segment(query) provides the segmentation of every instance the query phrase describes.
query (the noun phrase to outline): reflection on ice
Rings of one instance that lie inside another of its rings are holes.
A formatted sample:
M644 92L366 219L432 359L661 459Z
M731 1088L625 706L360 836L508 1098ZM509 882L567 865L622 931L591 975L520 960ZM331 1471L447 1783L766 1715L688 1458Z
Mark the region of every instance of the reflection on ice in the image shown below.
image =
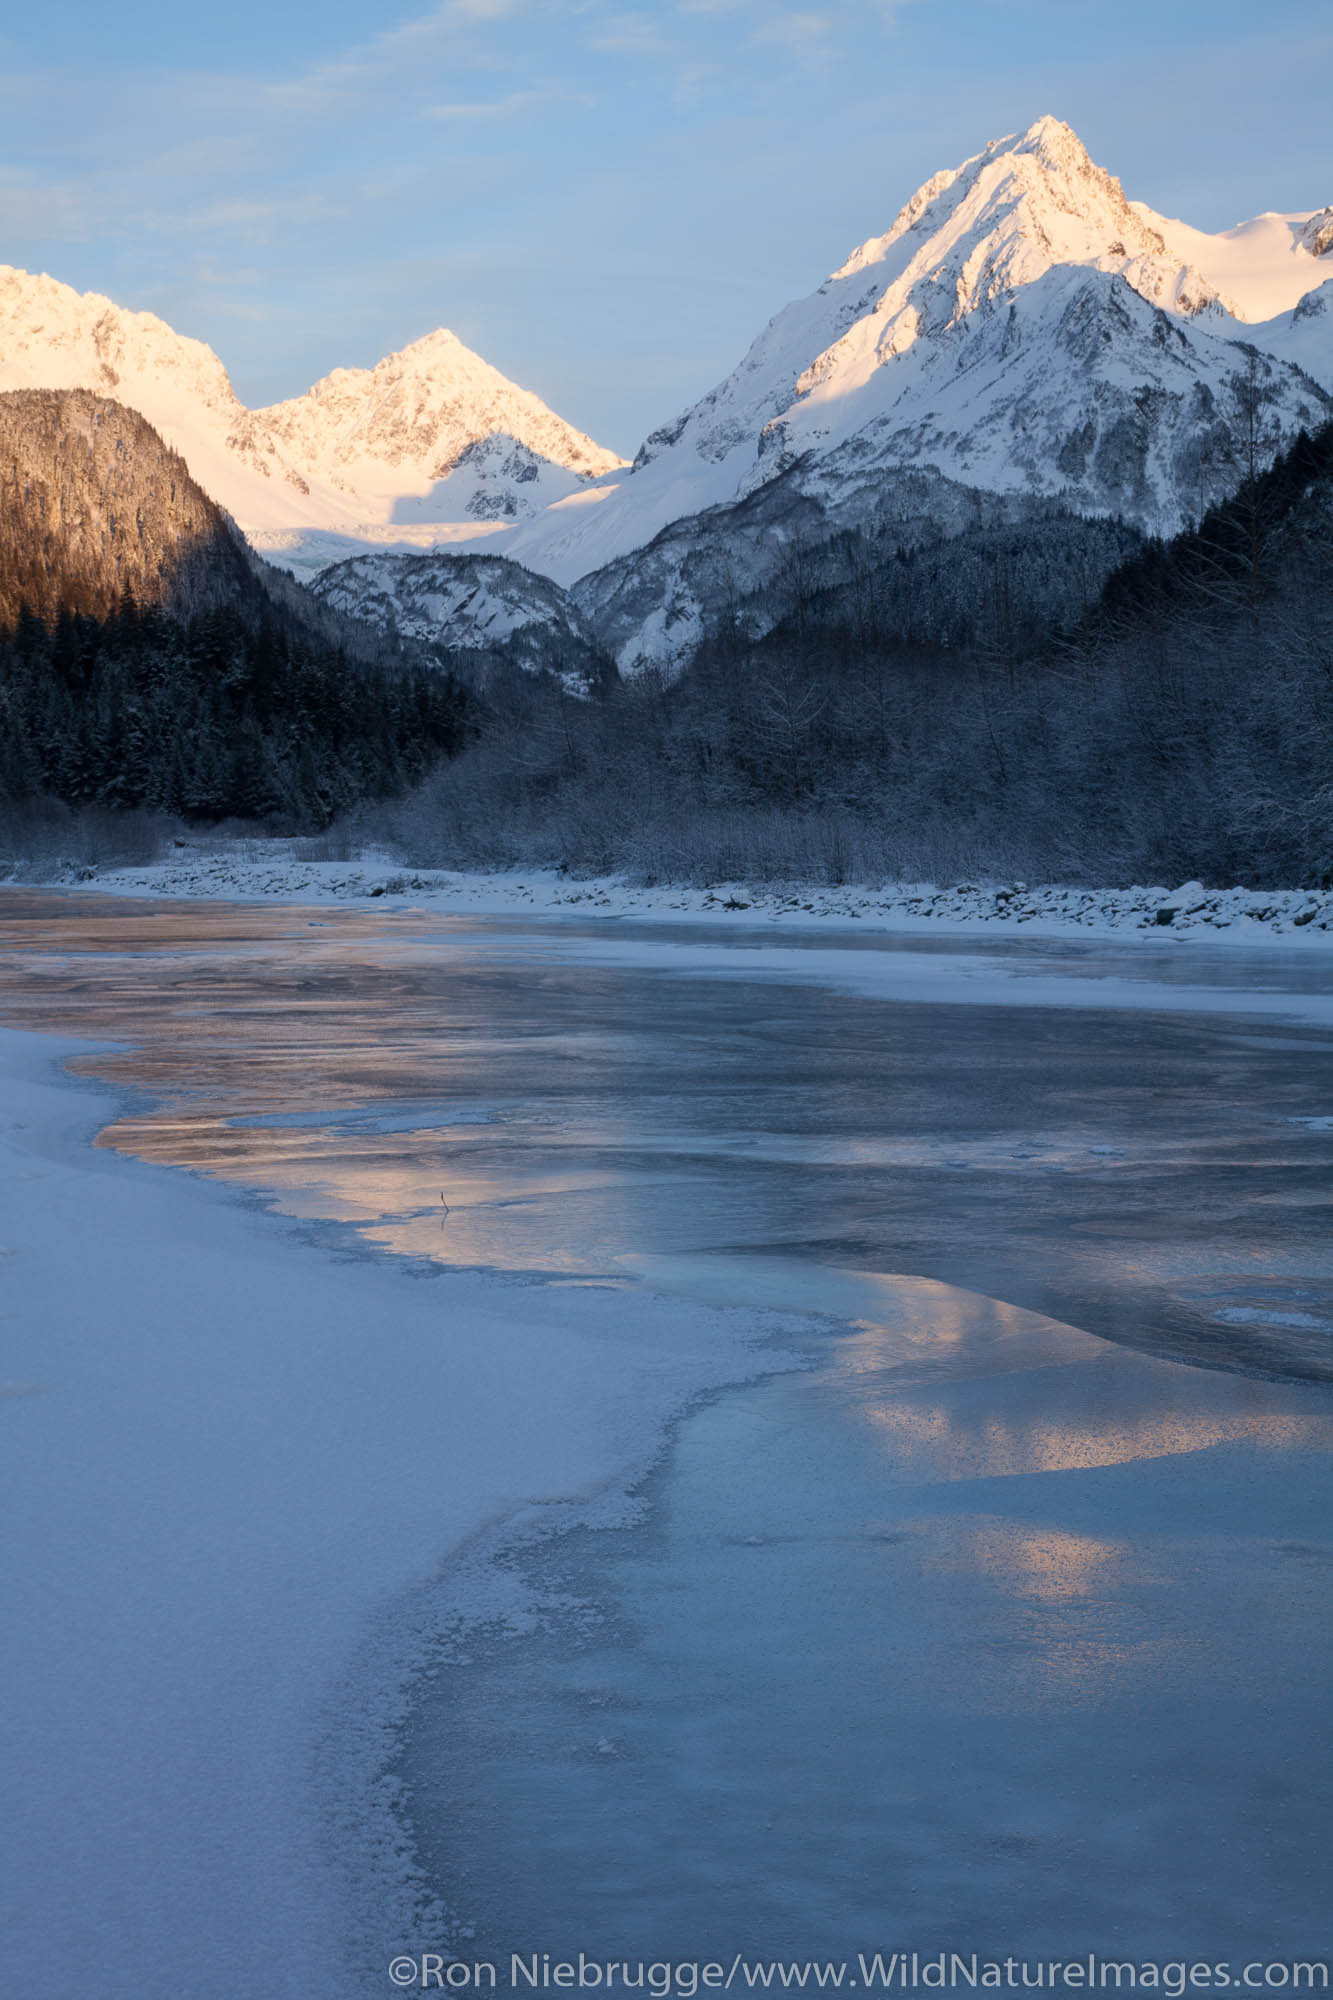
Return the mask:
M867 1273L862 1275L879 1311L842 1350L839 1364L850 1372L869 1373L914 1360L923 1366L946 1364L981 1373L1063 1364L1101 1355L1105 1344L1079 1329L958 1286L916 1276Z
M992 1385L981 1411L942 1405L917 1391L863 1405L863 1415L880 1436L892 1477L915 1480L997 1478L1126 1464L1200 1451L1227 1440L1244 1438L1272 1450L1333 1442L1327 1417L1262 1409L1198 1408L1193 1398L1165 1380L1133 1383L1127 1409L1107 1393L1110 1377L1128 1372L1123 1360L1107 1358L1091 1381L1083 1373L1058 1385L1065 1394L1051 1393L1051 1382ZM1136 1361L1127 1366L1131 1373L1155 1365Z
M89 1065L152 1103L120 1120L105 1142L271 1191L286 1212L360 1226L375 1245L438 1264L574 1276L674 1268L672 1286L733 1285L736 1257L768 1296L778 1283L758 1265L922 1272L1147 1351L1251 1370L1333 1378L1333 1351L1324 1328L1218 1313L1253 1302L1265 1316L1286 1308L1254 1291L1256 1281L1303 1282L1314 1295L1293 1309L1333 1321L1333 1252L1327 1227L1331 1137L1318 1096L1317 970L1231 954L1181 955L992 943L968 954L969 983L939 943L765 941L747 932L742 953L690 926L644 934L333 911L311 931L300 912L127 906L21 894L8 898L0 992L11 1018L121 1043ZM1026 1006L1049 975L1069 1005ZM1222 1012L1191 1014L1207 987Z
M541 1637L491 1648L479 1633L424 1697L399 1770L428 1879L491 1957L541 1936L553 1951L720 1956L762 1938L783 1955L836 1955L882 1943L961 1939L961 1949L1151 1956L1313 1949L1323 1914L1311 1860L1327 1837L1319 1676L1309 1673L1329 1614L1326 1482L1333 1413L1317 1391L1165 1365L983 1295L907 1277L835 1273L876 1317L809 1350L812 1369L730 1394L685 1422L642 1527L572 1538L523 1562Z
M1126 1544L1052 1528L1030 1529L1010 1523L980 1521L960 1536L956 1547L966 1566L999 1581L1016 1597L1030 1597L1047 1604L1069 1604L1107 1590L1109 1566L1133 1559ZM945 1567L948 1559L936 1558Z

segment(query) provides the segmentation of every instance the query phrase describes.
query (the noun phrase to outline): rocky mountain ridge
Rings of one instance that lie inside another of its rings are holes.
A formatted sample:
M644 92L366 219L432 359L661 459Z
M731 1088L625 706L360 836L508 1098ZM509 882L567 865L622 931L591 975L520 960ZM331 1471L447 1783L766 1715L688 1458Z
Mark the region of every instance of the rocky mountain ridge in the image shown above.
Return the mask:
M607 670L607 656L598 643L594 629L570 595L553 582L501 557L486 553L367 553L328 567L313 581L313 593L325 604L402 638L471 655L484 679L485 661L505 660L529 672L558 671L575 691L583 692Z

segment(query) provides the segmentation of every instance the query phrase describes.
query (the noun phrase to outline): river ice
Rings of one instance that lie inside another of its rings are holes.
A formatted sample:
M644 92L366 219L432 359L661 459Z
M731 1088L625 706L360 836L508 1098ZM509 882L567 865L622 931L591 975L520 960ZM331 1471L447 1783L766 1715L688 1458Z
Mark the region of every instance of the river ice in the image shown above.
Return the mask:
M463 1934L530 1949L702 1953L729 1938L792 1955L890 1945L1309 1951L1328 1848L1320 1686L1331 1573L1325 1513L1333 1276L1327 1231L1333 1078L1329 1001L1305 961L1123 958L1113 946L986 953L616 933L360 914L134 905L16 894L0 900L0 1017L36 1034L6 1033L4 1284L9 1595L7 1753L24 1809L6 1819L7 1955L14 1992L275 1997L373 1992L389 1955ZM98 1078L98 1096L50 1074L56 1053Z

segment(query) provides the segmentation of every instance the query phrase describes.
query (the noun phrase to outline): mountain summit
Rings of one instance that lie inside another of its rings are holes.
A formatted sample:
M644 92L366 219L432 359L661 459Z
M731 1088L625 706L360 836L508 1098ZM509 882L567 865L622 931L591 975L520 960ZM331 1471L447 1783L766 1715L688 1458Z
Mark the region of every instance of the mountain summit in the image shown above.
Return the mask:
M1332 276L1326 214L1269 215L1212 237L1127 199L1066 124L1046 116L922 185L884 235L863 242L813 294L777 314L730 376L641 447L630 475L573 496L506 539L504 552L567 583L645 544L671 522L740 500L796 466L804 492L830 505L871 474L928 470L970 487L1060 501L1083 512L1113 512L1154 531L1170 531L1235 485L1234 432L1259 395L1273 442L1327 417L1333 385L1333 319L1312 310Z
M585 482L626 463L557 416L534 394L513 384L446 329L438 329L368 369L337 369L300 397L256 412L252 421L274 448L329 488L355 497L363 518L398 522L507 521L526 516Z

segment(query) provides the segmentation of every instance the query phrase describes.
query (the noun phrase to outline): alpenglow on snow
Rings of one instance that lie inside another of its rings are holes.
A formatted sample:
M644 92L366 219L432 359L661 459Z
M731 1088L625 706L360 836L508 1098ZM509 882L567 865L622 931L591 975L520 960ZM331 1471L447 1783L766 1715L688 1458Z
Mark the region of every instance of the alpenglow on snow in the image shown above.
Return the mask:
M457 531L473 536L530 514L624 463L491 367L447 330L437 330L368 369L337 369L298 398L252 412L238 400L222 362L206 344L179 334L152 314L126 311L105 298L9 267L0 267L0 389L86 389L134 408L184 459L195 479L261 549L298 548L309 537L333 540L328 555L390 540L428 545Z

